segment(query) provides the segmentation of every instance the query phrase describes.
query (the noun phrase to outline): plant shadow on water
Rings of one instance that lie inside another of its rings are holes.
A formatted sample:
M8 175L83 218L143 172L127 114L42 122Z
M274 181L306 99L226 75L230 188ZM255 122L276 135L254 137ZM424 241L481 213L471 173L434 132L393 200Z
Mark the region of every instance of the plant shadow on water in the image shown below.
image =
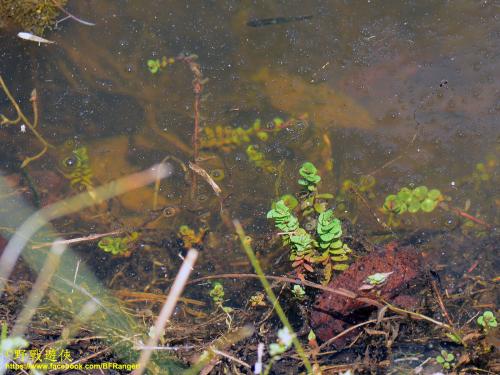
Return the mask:
M146 7L128 1L67 2L68 11L96 23L93 27L68 19L43 35L57 43L41 47L16 38L8 22L0 43L5 46L0 71L4 84L0 105L0 157L2 176L0 249L32 211L13 208L12 196L37 210L82 192L95 201L91 206L57 219L30 241L5 288L1 319L10 334L25 300L56 236L72 240L25 335L33 350L46 346L83 353L82 361L97 361L136 362L145 342L155 336L154 325L180 266L190 247L201 250L191 278L159 341L149 369L153 374L199 366L207 373L240 373L260 364L263 372L292 373L304 370L327 373L412 371L420 365L429 373L454 369L466 373L499 371L495 361L497 286L498 164L498 43L495 39L495 5L473 3L447 4L403 2L397 5L279 2L255 6L231 2L191 3L153 1ZM101 201L98 187L163 161L174 167L171 177ZM242 244L254 249L295 332L282 328L235 233L231 219L238 219L247 232ZM288 337L297 337L304 347L293 353ZM98 312L85 314L85 303L96 300ZM21 363L2 352L0 359ZM331 289L347 294L335 299ZM250 322L255 333L241 330ZM25 118L13 122L20 110ZM259 342L266 348L260 359Z

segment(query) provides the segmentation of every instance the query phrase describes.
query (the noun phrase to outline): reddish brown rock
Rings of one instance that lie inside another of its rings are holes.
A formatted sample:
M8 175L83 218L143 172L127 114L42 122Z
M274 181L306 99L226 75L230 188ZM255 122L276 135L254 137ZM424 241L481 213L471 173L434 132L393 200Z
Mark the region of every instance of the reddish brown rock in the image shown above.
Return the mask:
M413 247L398 249L392 246L380 253L372 253L359 259L340 275L330 282L329 288L343 288L351 291L361 297L378 300L377 293L382 298L389 301L405 301L405 305L410 303L408 298L402 298L406 294L412 292L411 287L414 281L422 274L421 257L420 253ZM362 309L371 308L365 301L349 298L323 291L316 299L311 316L311 325L315 333L321 340L325 341L333 337L347 328L356 320L355 313ZM364 284L367 277L376 273L391 273L384 284L370 290L360 291L359 288Z

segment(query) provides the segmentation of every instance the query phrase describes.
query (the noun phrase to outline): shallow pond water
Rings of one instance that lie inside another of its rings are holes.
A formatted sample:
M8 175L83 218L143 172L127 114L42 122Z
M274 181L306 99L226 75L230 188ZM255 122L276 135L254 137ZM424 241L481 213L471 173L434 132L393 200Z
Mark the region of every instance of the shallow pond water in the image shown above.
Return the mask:
M321 191L341 196L344 182L370 176L377 181L361 200L347 194L343 203L336 201L337 215L350 222L373 243L411 238L430 254L427 259L451 275L459 275L476 265L478 274L493 278L496 266L491 254L481 253L490 246L466 247L465 239L493 236L499 200L494 197L498 183L500 34L496 2L444 2L426 1L378 2L301 1L255 2L221 1L169 2L91 1L69 3L70 12L95 23L91 28L68 19L44 36L56 43L42 46L15 38L16 29L7 29L0 34L0 73L18 102L30 114L30 90L37 89L40 120L39 132L53 147L24 169L39 197L35 204L43 205L140 170L166 159L175 169L172 177L161 183L157 197L152 186L115 198L110 203L54 223L56 232L67 238L117 230L142 232L126 257L113 257L93 243L77 247L76 258L84 260L105 286L163 293L178 268L183 251L179 238L180 225L189 225L197 231L208 230L199 246L204 248L195 271L196 276L252 271L232 232L222 221L220 209L242 222L269 273L291 271L275 241L271 241L273 229L265 217L273 201L283 194L298 192L298 170L306 160L315 163L322 178ZM447 197L449 209L391 218L381 211L385 197L407 186L413 188L422 185L438 189ZM41 148L30 132L11 127L0 130L0 167L5 174L19 175L21 162ZM207 147L207 129L250 129L259 118L266 135L252 134L248 140L225 147L219 142ZM193 137L195 117L200 121L198 164L216 180L221 189L222 202L199 175L195 187L186 165L194 157ZM192 62L198 63L202 73L198 116L195 109ZM73 164L76 150L85 150L87 162L85 172L68 172L64 167ZM153 74L148 68L149 60L161 62L163 57L178 59ZM266 158L267 164L255 165L246 148L251 145ZM205 285L186 294L206 301L209 288ZM289 124L278 131L268 128L277 117ZM7 99L1 98L0 113L13 115ZM243 306L229 294L229 305ZM194 61L177 57L197 55ZM230 290L239 291L239 285L229 285Z

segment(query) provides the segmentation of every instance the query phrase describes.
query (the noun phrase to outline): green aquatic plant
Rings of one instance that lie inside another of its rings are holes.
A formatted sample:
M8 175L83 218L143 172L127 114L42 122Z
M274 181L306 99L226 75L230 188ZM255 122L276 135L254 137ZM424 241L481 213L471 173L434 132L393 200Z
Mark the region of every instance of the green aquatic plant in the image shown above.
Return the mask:
M382 211L393 214L402 214L406 212L414 214L420 211L427 213L432 212L444 198L441 192L437 189L433 189L429 190L426 186L420 186L412 190L411 188L404 187L396 194L388 195L385 200Z
M176 60L172 57L168 58L164 56L160 59L151 59L147 60L147 66L149 70L152 74L155 74L164 69L169 65L174 64Z
M113 255L125 255L131 251L131 245L137 240L139 236L139 232L133 232L123 237L113 237L107 236L101 239L98 243L98 247L104 251L112 254Z
M221 309L225 314L226 318L225 322L229 329L231 329L232 319L233 319L230 313L233 311L232 307L224 306L224 302L225 292L222 283L218 282L214 282L212 285L212 289L210 290L209 295L211 298L214 305L217 309Z
M250 161L257 167L268 173L277 173L277 168L273 165L271 161L266 159L264 153L258 151L255 145L249 145L246 149L246 153Z
M81 146L72 150L71 154L62 160L63 174L70 182L71 187L80 191L85 189L89 190L93 189L93 185L92 181L93 175L88 154L88 151L86 147Z
M206 229L201 229L197 232L188 226L186 225L181 225L179 228L178 235L182 241L183 246L186 250L195 247L200 247L202 244L206 233Z
M452 353L448 353L446 350L442 350L440 355L436 356L436 360L443 368L444 369L449 370L453 365L453 363L455 359L455 357Z
M496 328L498 325L496 318L493 312L488 310L487 309L477 320L477 324L482 327L484 331L488 331L493 328Z
M310 162L306 162L300 167L299 173L302 178L299 179L298 182L300 185L304 186L305 189L310 192L316 191L317 187L317 184L321 181L321 177L317 173L317 168Z
M200 149L217 149L226 152L231 152L242 145L259 141L264 142L268 141L271 135L277 134L283 129L295 126L299 121L292 118L286 121L280 118L275 118L270 122L268 122L266 127L262 127L261 119L257 118L250 127L246 128L242 127L235 127L227 125L226 126L218 124L214 126L206 126L201 130Z
M212 289L210 290L209 295L211 298L213 303L217 306L221 306L223 305L225 293L223 285L219 282L214 282L212 285Z
M281 201L276 202L274 206L267 214L267 219L273 219L277 228L284 232L293 232L299 228L299 224L298 220L292 213L291 209L287 206L283 200L279 200Z
M297 284L296 284L293 286L292 293L295 299L302 301L305 299L306 295L306 293L304 289L301 285Z
M321 265L323 269L323 282L327 283L331 278L333 270L343 271L347 268L348 254L352 251L342 240L342 228L340 220L335 217L333 210L329 209L324 201L334 197L330 194L318 194L317 185L321 178L317 174L317 169L311 162L304 163L299 173L309 184L301 186L307 186L307 194L302 194L299 202L293 195L283 195L280 200L272 204L272 208L267 214L267 218L273 220L276 227L280 232L284 245L290 248L290 260L298 275L302 278L302 269L312 273L317 265ZM304 228L300 224L298 219L293 213L294 208L298 212L305 222ZM312 216L314 212L319 214L316 219ZM315 189L309 189L310 185Z

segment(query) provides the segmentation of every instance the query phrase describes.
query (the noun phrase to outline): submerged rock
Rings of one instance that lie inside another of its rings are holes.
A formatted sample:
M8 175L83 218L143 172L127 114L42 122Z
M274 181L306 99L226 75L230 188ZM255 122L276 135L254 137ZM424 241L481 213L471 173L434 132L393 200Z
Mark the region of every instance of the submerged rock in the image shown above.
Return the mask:
M407 295L408 292L415 293L412 289L412 284L422 273L422 258L419 252L413 247L407 247L400 249L391 247L377 253L372 253L359 259L339 276L331 281L328 287L338 289L342 288L356 293L359 297L377 300L381 298L397 305L408 307L415 304L417 300ZM311 324L316 334L321 340L325 341L340 333L356 320L356 313L375 307L370 305L365 301L345 297L325 291L316 298L311 316ZM384 283L367 290L359 290L362 286L366 285L366 279L370 276L379 273L390 273ZM342 346L343 338L333 344Z

